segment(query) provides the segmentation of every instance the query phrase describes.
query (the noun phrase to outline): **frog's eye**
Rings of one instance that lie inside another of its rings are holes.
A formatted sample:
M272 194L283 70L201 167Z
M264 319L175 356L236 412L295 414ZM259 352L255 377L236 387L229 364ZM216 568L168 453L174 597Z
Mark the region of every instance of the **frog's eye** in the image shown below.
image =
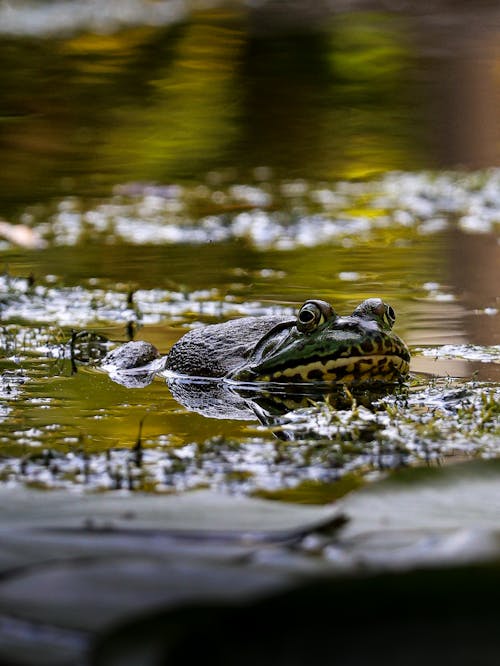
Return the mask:
M362 318L375 320L384 330L389 330L393 327L396 317L394 310L391 306L385 303L379 298L369 298L364 301L354 310L353 315L354 316Z
M385 306L384 319L389 328L392 328L394 324L396 319L396 315L394 310L391 305L385 304L384 303Z
M299 311L297 321L297 328L300 332L309 333L317 329L322 324L329 319L335 316L335 313L332 307L324 301L316 300L311 300L305 302Z

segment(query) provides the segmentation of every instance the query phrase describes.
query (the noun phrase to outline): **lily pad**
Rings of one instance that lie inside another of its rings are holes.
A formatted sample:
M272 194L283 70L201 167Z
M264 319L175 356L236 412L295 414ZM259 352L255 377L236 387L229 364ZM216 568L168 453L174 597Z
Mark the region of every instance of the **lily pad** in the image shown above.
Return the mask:
M276 606L287 618L290 612L285 600L291 598L292 608L301 605L305 635L312 635L314 621L303 615L303 608L323 604L329 617L339 617L338 599L354 614L353 595L382 595L381 573L386 577L392 596L401 597L397 581L424 604L418 576L428 585L431 578L412 572L424 568L432 579L433 589L424 593L443 596L450 585L450 568L465 567L461 575L468 581L469 569L481 572L483 588L489 576L497 577L500 548L500 462L490 461L434 470L410 469L350 494L337 504L323 507L294 505L252 498L237 498L208 491L166 496L114 493L103 495L71 495L61 492L46 493L3 488L0 492L0 612L4 627L16 626L14 633L0 627L0 658L28 664L78 663L98 636L103 637L95 659L112 654L108 663L160 664L167 649L179 656L192 632L203 632L207 621L228 622L233 609L260 608L265 615ZM142 658L137 662L123 661L123 649ZM216 651L221 651L221 634L211 636ZM387 605L381 606L389 622L394 613ZM430 575L436 570L445 571L442 578ZM341 530L344 514L351 519ZM133 636L133 646L124 639L127 635Z
M495 665L500 645L496 628L499 616L491 592L500 582L500 532L498 522L500 503L500 466L497 461L459 465L441 470L412 469L367 487L345 498L340 505L352 518L340 534L321 543L321 537L310 535L309 547L331 564L314 576L296 580L292 585L248 602L198 603L153 613L105 633L97 640L94 655L97 664L107 666L177 664L201 660L221 664L231 663L237 653L239 664L270 663L286 666L313 663L333 663L354 666L369 663L393 666L403 663L415 666L421 662ZM426 637L415 642L415 636Z
M258 551L300 542L310 530L328 527L336 528L342 521L336 509L282 504L255 499L234 498L204 490L179 496L129 495L111 493L104 495L71 495L61 492L48 493L0 488L0 661L33 664L79 664L95 633L158 608L172 607L205 599L209 601L254 598L287 586L293 581L293 572L246 565Z

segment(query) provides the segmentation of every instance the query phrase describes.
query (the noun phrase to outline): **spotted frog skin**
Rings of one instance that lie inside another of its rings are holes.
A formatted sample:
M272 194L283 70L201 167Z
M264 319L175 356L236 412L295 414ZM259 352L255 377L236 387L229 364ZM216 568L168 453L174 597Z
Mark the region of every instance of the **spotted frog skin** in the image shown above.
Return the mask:
M409 372L410 353L404 342L391 330L395 320L394 309L376 297L363 301L349 316L339 316L326 301L309 300L302 305L295 319L283 316L246 317L220 324L212 325L190 331L173 346L166 359L165 368L176 373L189 376L225 378L237 381L284 382L290 383L317 382L352 384L368 382L400 382Z

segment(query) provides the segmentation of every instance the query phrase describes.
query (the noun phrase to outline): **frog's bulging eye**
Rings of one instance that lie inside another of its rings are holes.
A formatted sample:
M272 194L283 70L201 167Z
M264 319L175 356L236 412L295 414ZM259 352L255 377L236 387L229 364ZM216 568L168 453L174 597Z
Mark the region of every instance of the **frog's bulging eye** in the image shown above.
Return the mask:
M300 332L309 333L315 330L326 321L335 315L333 308L326 301L314 300L305 302L299 311L297 321L297 328Z
M379 298L369 298L362 302L353 312L353 316L363 319L370 319L376 321L383 329L388 330L392 329L396 318L394 310L391 306L385 303Z
M394 310L391 305L385 304L385 309L384 318L386 322L390 329L394 324L396 319L396 315Z
M319 312L310 307L303 307L299 313L298 318L298 329L304 331L309 330L313 327L317 325L317 321Z

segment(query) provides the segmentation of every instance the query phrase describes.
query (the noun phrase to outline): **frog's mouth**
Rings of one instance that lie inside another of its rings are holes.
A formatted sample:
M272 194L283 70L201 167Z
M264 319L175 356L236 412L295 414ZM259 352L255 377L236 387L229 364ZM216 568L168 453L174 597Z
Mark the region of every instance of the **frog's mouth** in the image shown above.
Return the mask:
M338 348L335 353L323 354L319 353L308 359L290 358L286 360L270 358L256 365L243 368L232 375L232 379L250 381L299 383L306 382L321 382L351 384L369 382L384 382L391 383L401 381L409 372L410 355L404 343L395 336L360 342L356 344Z
M403 378L409 372L409 362L397 355L372 355L358 358L346 358L314 361L295 366L291 366L283 369L260 375L257 373L258 380L265 381L306 382L319 381L331 383L344 383L348 384L372 381L394 382Z

